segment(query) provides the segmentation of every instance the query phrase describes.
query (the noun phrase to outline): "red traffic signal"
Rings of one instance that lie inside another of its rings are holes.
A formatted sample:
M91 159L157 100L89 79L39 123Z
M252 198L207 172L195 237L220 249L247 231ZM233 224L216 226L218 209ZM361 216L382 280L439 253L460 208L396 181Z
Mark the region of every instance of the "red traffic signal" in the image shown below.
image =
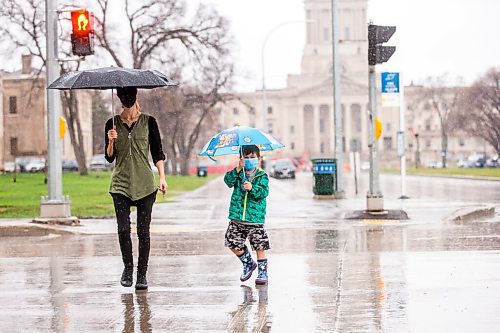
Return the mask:
M75 11L71 11L71 18L73 30L72 30L74 34L86 34L93 33L94 16L93 13L86 10L77 10Z
M94 54L94 14L86 10L77 10L71 11L72 31L71 37L72 49L73 54L80 56L84 56Z

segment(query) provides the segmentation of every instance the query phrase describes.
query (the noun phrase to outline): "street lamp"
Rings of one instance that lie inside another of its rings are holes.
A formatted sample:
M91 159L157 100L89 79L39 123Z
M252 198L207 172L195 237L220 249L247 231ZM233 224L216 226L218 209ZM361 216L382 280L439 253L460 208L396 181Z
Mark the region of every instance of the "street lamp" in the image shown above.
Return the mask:
M262 120L262 129L266 131L266 125L267 103L267 97L265 81L265 47L268 40L271 35L277 30L282 27L286 25L300 23L310 23L315 21L313 20L290 20L292 21L287 21L280 23L271 29L266 35L263 41L261 49L261 57L262 91L262 104L263 109Z

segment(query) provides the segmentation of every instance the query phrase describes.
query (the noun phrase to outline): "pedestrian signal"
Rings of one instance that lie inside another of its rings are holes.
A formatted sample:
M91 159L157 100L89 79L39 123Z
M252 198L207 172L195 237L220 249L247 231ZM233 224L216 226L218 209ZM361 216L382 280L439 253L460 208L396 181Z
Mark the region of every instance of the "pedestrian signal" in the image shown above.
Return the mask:
M382 123L379 117L375 117L375 125L374 123L375 129L375 136L376 140L378 140L382 134Z
M85 56L94 54L94 14L86 10L75 10L71 11L72 33L71 35L72 53L79 56Z

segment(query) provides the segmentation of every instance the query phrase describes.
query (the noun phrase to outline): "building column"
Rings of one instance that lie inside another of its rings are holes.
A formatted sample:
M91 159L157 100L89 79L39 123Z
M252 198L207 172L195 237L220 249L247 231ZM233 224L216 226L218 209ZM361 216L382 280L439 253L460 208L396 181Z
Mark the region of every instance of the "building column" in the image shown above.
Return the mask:
M320 114L319 107L317 106L313 106L313 125L314 141L313 139L314 145L312 151L317 155L321 154L320 147L321 140L320 125Z
M301 155L303 155L307 148L306 145L305 132L305 128L304 115L305 117L304 105L297 105L298 109L298 114L296 126L295 131L296 129L296 139L295 146L296 150L301 152Z
M332 104L328 104L329 110L329 116L330 120L329 125L330 126L329 131L329 149L330 149L328 153L332 156L335 156L335 124L334 105Z
M352 135L352 112L351 110L352 104L344 104L345 116L345 122L344 132L346 153L350 153L350 141L353 136Z

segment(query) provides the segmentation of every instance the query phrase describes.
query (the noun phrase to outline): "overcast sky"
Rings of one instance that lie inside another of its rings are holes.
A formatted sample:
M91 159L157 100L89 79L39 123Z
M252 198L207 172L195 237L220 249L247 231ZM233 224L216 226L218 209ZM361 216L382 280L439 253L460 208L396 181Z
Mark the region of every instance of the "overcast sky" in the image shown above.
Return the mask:
M368 19L379 25L397 25L397 30L389 43L397 47L396 52L387 64L377 66L377 71L401 71L405 85L412 81L419 83L429 76L436 76L447 72L450 77L463 77L465 83L470 83L492 66L500 66L500 0L368 0ZM292 21L271 33L265 48L266 82L267 88L281 88L285 86L287 74L298 74L300 70L301 57L305 39L305 30L303 0L185 0L192 9L200 2L214 6L230 20L235 42L234 56L238 71L238 91L252 91L262 86L261 61L261 52L265 36L279 24ZM0 67L9 70L20 69L20 63L17 57L6 59ZM116 10L117 17L121 19L124 14Z
M390 42L398 48L388 64L378 66L378 70L401 71L406 84L411 81L420 82L428 76L440 75L446 72L453 77L462 76L466 83L470 83L491 66L500 66L500 20L498 16L500 12L500 0L368 0L368 18L378 25L397 25L397 30ZM304 20L303 0L197 0L217 7L221 13L230 19L236 43L235 55L240 73L238 89L247 91L261 87L261 52L263 40L269 31L282 22ZM283 87L286 82L286 74L299 74L302 49L305 41L305 28L303 23L298 22L285 25L271 34L265 49L266 83L269 88ZM195 0L188 0L191 5Z

